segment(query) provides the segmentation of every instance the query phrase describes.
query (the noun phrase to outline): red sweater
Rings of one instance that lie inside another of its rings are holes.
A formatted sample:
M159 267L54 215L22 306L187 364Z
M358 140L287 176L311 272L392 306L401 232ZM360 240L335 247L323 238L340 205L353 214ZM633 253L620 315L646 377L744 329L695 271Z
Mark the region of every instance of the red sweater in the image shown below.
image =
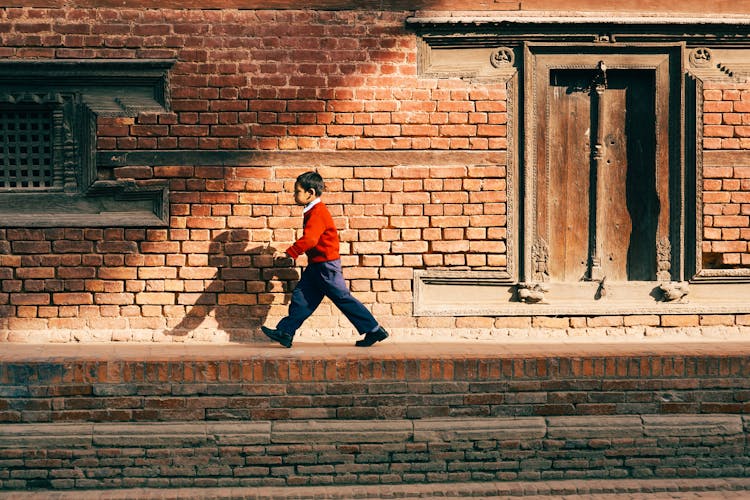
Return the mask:
M309 263L320 263L340 259L338 234L331 215L328 208L320 201L304 214L304 221L303 236L285 251L291 258L295 259L303 253L307 254Z

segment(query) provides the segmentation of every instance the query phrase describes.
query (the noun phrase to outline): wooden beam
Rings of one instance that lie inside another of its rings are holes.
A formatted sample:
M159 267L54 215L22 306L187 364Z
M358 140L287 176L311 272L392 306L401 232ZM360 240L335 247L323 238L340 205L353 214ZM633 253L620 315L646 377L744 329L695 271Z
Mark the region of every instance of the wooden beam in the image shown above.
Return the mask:
M178 150L144 151L134 150L132 151L98 151L97 156L97 167L104 168L131 166L195 165L227 166L275 166L279 165L292 166L381 166L385 167L407 165L441 166L470 165L496 165L505 166L507 162L507 151L309 151L193 150Z

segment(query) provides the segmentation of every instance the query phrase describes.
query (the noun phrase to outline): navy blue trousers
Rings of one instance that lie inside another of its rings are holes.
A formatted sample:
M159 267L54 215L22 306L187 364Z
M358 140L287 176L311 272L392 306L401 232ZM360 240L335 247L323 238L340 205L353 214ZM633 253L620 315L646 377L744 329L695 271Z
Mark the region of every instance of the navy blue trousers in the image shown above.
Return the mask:
M365 306L350 293L343 276L340 259L331 261L309 264L303 272L300 280L293 291L287 317L283 318L277 325L277 329L293 336L302 323L317 309L324 297L328 297L355 327L360 334L364 334L377 330L379 324Z

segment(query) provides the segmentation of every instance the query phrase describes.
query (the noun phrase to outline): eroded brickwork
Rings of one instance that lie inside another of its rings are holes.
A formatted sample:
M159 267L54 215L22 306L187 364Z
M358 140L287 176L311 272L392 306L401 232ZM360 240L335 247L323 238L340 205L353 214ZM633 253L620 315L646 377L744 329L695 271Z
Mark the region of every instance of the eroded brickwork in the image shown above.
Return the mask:
M119 425L16 425L17 437L8 439L8 446L0 446L0 459L6 468L0 473L0 490L40 489L75 490L102 488L144 488L356 485L354 497L358 497L364 484L441 483L524 480L595 479L607 480L612 488L624 488L619 480L627 478L746 477L749 459L745 436L748 420L739 416L681 416L607 417L491 418L480 423L470 419L375 422L236 422ZM461 489L457 496L465 496L469 488L446 484L440 489Z

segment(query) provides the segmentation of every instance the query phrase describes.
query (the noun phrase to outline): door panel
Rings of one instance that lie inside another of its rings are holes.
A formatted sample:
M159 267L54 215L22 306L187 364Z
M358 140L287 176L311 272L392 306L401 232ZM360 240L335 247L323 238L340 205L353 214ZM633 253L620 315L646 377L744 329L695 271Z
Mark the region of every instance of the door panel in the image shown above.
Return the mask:
M546 132L546 171L542 176L547 178L546 232L549 240L549 279L568 282L605 277L611 281L655 280L657 263L656 234L660 213L656 185L655 85L653 72L638 70L616 70L605 73L606 83L595 91L596 70L551 70L547 95Z
M550 258L549 268L550 278L555 281L578 281L586 277L589 248L590 174L591 99L586 88L590 81L590 72L572 71L556 75L549 89L548 100L549 104L546 127L549 132L549 154L551 159L549 167L549 225L548 229Z
M598 179L602 184L603 199L598 201L597 210L601 210L600 226L597 231L600 238L602 275L614 281L628 281L628 266L627 251L632 234L632 224L626 201L626 181L629 169L628 161L626 127L625 122L627 113L626 100L626 89L612 87L610 76L610 84L602 96L605 101L606 116L600 118L605 120L604 128L607 134L602 139L604 155L604 170Z

